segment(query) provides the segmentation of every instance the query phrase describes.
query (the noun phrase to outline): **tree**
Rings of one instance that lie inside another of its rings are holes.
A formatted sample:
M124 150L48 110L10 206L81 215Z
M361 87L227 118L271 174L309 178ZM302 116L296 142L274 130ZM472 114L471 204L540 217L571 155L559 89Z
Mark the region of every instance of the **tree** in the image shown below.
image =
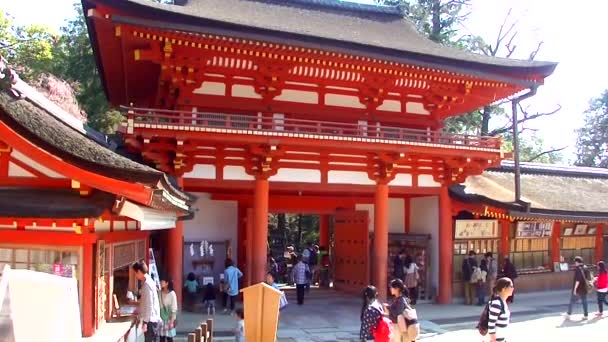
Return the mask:
M89 117L88 125L107 134L115 131L117 124L121 121L122 117L118 111L110 110L101 82L89 38L84 14L80 5L74 4L76 14L75 18L69 20L61 30L61 36L53 50L53 60L52 71L58 76L74 84L77 94L78 101Z
M25 80L32 80L41 74L49 71L48 67L52 62L53 57L52 50L57 38L56 34L49 28L39 25L20 26L15 24L10 16L2 10L0 10L0 52L19 73L20 77Z
M577 158L576 165L585 166L608 168L608 88L598 97L591 100L588 110L585 113L585 122L583 127L578 130L577 147Z

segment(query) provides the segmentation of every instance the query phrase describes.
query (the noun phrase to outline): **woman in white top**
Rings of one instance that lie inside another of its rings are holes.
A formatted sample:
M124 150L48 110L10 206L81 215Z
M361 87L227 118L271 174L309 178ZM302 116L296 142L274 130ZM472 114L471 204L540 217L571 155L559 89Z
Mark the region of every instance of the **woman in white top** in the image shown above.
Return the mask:
M417 300L418 296L418 288L419 272L418 274L419 268L415 261L414 263L412 256L408 254L405 258L404 263L404 268L405 278L404 282L406 287L408 288L410 303L412 305L416 305Z
M159 336L160 336L160 342L173 342L173 339L176 335L176 329L175 329L178 307L176 294L174 290L173 280L165 278L160 280L161 289L159 298L162 323Z
M512 294L514 289L512 280L505 277L497 280L494 290L494 295L491 300L489 305L488 334L489 332L491 342L507 342L507 337L506 331L510 321L510 311L506 301Z

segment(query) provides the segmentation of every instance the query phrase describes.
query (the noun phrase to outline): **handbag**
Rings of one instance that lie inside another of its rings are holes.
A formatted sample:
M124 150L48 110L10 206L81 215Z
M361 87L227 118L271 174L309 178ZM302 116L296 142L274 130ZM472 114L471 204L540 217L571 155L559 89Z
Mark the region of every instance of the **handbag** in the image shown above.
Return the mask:
M403 299L405 302L405 308L401 314L397 316L399 331L402 333L408 333L408 338L410 331L410 327L414 325L418 325L419 323L407 324L408 321L417 321L418 320L416 309L412 308L407 302L403 297ZM419 331L419 326L418 329Z
M288 304L288 301L284 292L282 292L280 297L279 304L279 310L283 310Z

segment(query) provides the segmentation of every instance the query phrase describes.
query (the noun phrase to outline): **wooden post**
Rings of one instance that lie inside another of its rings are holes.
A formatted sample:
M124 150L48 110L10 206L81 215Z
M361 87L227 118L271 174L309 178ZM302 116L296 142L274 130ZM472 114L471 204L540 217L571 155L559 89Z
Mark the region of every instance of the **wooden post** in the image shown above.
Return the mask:
M208 327L206 323L201 323L199 330L200 328L201 330L201 342L207 342L208 340Z
M208 342L212 342L213 340L214 323L213 319L207 319L208 335L209 335L208 340Z
M187 341L190 342L196 342L196 334L194 333L189 333L187 339L188 337Z
M276 335L278 327L279 305L281 292L264 283L258 283L242 290L244 298L245 337L246 342L272 342L276 341Z
M179 221L175 223L175 228L168 230L166 243L167 249L167 263L166 268L174 283L174 287L177 298L177 302L181 303L182 298L183 256L183 221ZM180 189L183 189L183 178L179 177L178 182Z
M452 271L453 263L452 256L454 242L453 225L451 205L451 201L448 190L448 186L442 185L439 196L439 232L438 236L439 240L439 282L437 300L438 304L450 304L452 301Z
M202 338L202 329L203 328L199 327L195 329L196 341L197 342L204 342L204 340Z
M83 296L88 299L82 301L83 315L82 314L83 328L83 335L87 337L94 335L94 311L93 304L94 302L92 298L95 298L94 293L93 279L94 277L93 245L90 243L86 243L83 247L83 267L82 265L83 273L83 284L82 286Z
M504 258L509 256L510 252L510 240L509 238L511 222L508 220L502 220L501 223L500 247L500 257L498 262L499 266L504 259Z
M326 214L322 214L324 215L320 215L319 228L319 245L325 247L325 248L329 248L330 240L330 216Z
M374 267L373 268L373 282L378 291L378 295L381 300L386 300L387 296L388 248L388 207L389 193L388 184L379 181L376 186L374 212L374 223L373 258Z
M254 217L253 234L252 238L253 246L252 254L253 258L252 263L253 267L252 276L252 283L254 284L266 281L265 280L267 257L268 225L269 187L269 179L259 176L255 179L254 202Z
M595 262L599 262L599 261L603 260L603 253L604 255L603 246L603 228L604 228L602 223L599 223L596 228L596 245L595 258Z
M407 197L405 198L404 199L404 233L409 235L410 231L411 217L410 213L411 209L411 198Z
M562 223L558 221L554 221L551 239L551 254L552 262L555 263L559 263L561 254L560 249L561 224Z

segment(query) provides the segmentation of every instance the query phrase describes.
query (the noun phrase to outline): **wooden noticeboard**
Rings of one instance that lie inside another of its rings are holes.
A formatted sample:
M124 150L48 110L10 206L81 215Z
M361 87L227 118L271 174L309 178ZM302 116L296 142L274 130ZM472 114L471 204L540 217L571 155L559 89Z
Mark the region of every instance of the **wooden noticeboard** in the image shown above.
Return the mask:
M498 238L498 220L455 220L455 239L477 239Z
M546 238L551 237L552 233L553 226L552 222L525 221L517 221L517 226L515 238Z

